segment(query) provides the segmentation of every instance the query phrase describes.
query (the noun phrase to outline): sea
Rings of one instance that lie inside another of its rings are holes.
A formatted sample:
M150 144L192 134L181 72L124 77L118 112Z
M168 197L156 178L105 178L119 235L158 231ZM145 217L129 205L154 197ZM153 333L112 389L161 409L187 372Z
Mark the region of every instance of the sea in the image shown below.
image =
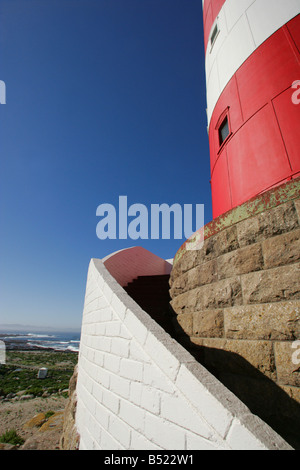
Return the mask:
M79 351L80 337L80 332L45 332L41 331L35 332L26 332L22 331L6 332L0 330L0 340L4 342L8 350L26 350L48 349L56 351L62 351L77 352Z

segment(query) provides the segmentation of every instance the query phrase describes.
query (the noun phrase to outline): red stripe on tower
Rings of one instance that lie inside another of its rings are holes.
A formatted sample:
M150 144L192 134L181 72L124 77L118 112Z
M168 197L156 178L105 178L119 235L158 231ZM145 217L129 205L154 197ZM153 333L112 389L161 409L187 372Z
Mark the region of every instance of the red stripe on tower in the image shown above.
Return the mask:
M203 0L204 27L206 54L207 110L210 148L213 214L214 218L235 207L255 196L300 174L300 141L299 137L300 105L300 0Z

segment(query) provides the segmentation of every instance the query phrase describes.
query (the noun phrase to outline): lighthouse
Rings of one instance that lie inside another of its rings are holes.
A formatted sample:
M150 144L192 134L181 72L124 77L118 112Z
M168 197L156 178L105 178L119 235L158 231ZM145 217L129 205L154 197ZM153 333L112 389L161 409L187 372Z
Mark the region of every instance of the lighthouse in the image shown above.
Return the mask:
M207 101L207 114L211 170L211 182L213 213L214 218L275 187L300 176L300 98L300 69L300 0L203 0L203 7Z

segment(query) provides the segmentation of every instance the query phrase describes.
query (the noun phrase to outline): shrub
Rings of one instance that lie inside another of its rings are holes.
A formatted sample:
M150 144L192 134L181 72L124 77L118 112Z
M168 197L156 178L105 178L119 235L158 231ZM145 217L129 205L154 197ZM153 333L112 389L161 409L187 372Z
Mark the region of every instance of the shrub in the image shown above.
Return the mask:
M0 437L0 443L6 443L14 445L21 445L24 443L24 439L18 435L16 431L13 429L8 431L7 431L3 434Z

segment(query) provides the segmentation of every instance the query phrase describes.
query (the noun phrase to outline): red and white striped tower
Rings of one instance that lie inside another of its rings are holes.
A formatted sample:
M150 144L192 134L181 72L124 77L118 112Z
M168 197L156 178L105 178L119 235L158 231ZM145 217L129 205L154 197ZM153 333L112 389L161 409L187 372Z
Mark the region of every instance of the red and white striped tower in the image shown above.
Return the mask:
M206 57L207 107L211 168L211 178L213 209L214 218L267 190L300 175L300 0L203 0L204 29Z

